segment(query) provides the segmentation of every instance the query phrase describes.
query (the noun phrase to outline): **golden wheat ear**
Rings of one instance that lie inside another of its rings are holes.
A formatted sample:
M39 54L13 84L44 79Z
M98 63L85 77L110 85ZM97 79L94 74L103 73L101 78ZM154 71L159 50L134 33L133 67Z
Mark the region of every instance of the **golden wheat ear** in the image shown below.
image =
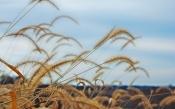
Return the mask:
M47 56L48 59L49 57L49 55L47 51L41 48L37 49L39 48L36 48L31 51L33 52L41 52Z
M159 93L163 90L165 90L171 93L172 92L174 91L170 88L171 87L163 86L158 88L157 88L155 92L155 93Z
M110 39L112 34L113 34L115 27L115 25L110 32L98 42L95 44L94 49L96 49L103 45L104 43Z
M115 80L114 80L109 84L112 86L115 84L113 83L117 83L119 88L122 84L122 81L120 81L117 79Z
M46 41L47 44L51 39L53 39L54 37L59 37L60 39L55 42L58 43L61 42L62 40L67 40L68 41L68 38L65 37L64 35L61 35L61 34L55 34L55 33L52 33L50 35L53 35L51 36ZM46 34L47 35L47 33ZM48 35L49 35L49 34Z
M71 40L75 42L82 48L83 48L83 47L79 41L71 37L65 37L69 39L67 40Z
M60 9L54 4L56 3L54 3L50 0L30 0L32 1L28 4L30 4L34 2L40 3L45 1L50 4L58 10Z
M12 70L17 74L24 79L25 79L25 78L19 70L15 67L9 64L5 61L0 58L0 62L1 62L11 69Z
M52 53L56 52L57 48L61 47L62 46L73 46L71 44L61 43L63 44L59 44L54 47L52 51Z
M32 39L29 35L25 34L17 34L19 35L14 34L11 34L7 36L14 36L15 38L18 37L23 37L30 41L36 48L41 54L40 48L34 40L35 39Z
M38 37L37 42L38 42L42 39L46 37L49 37L46 42L47 42L53 38L55 37L64 38L66 37L60 34L53 33L48 31L49 32L47 32L43 34Z
M120 62L122 61L123 62L129 63L131 65L135 64L134 63L130 58L123 56L115 56L111 58L106 61L105 62L105 63L109 63Z
M92 80L94 81L98 79L98 78L104 74L104 72L100 72L98 73L94 76Z
M167 105L169 105L175 101L175 97L173 96L169 96L160 101L159 106L162 107L161 109L163 109L164 106L165 107Z
M129 87L132 87L133 83L141 76L139 75L133 79L130 84Z
M58 19L63 18L67 18L76 23L77 24L79 24L76 20L71 17L63 15L61 16L59 16L54 19L50 24L53 25Z
M121 48L121 50L125 48L127 45L131 43L135 46L135 43L133 41L139 38L141 38L141 36L137 37L135 37L135 38L127 41Z
M149 73L147 72L148 71L141 67L134 67L134 69L132 68L128 70L128 72L130 72L134 70L134 71L140 70L143 71L149 79ZM127 71L127 70L126 71Z

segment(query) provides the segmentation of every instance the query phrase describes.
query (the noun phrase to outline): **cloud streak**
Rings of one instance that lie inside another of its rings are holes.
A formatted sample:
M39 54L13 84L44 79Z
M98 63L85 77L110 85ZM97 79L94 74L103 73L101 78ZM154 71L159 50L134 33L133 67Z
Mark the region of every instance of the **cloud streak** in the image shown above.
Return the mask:
M175 45L174 41L175 39L159 38L154 37L150 38L146 38L142 37L144 38L138 39L138 41L136 41L137 48L142 50L145 51L157 52L168 53L175 53Z
M172 15L172 10L175 9L173 3L175 3L175 1L171 0L165 1L167 0L153 0L155 1L149 0L141 0L143 1L134 0L130 1L130 0L94 0L82 0L84 1L78 0L61 0L57 3L61 10L62 11L70 11L76 14L77 13L79 13L79 15L84 14L90 14L92 15L93 13L98 15L99 16L109 16L107 15L113 16L111 15L128 19L147 20L162 21L175 21L175 16L173 13Z

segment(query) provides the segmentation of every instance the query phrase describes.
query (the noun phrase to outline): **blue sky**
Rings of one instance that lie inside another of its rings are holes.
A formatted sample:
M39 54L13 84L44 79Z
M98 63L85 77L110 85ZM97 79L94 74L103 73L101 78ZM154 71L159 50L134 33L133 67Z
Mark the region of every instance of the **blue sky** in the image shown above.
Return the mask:
M136 47L131 45L122 51L119 51L121 44L111 45L108 50L104 51L97 51L97 54L102 52L106 57L101 58L106 58L110 56L120 54L124 54L132 58L140 61L140 65L146 69L147 69L150 75L150 78L148 78L143 74L136 80L134 84L143 85L175 85L175 22L175 15L173 11L175 8L175 1L173 0L110 0L52 0L61 9L58 11L50 5L43 3L39 4L26 15L10 32L18 30L19 28L29 24L38 24L38 22L49 22L55 17L61 15L67 15L72 17L80 23L78 25L73 22L69 20L63 19L57 22L54 30L66 35L71 36L77 39L84 45L84 49L91 49L93 45L110 31L113 27L126 29L135 36L141 36L143 37L135 41ZM0 0L0 15L1 13L0 21L12 21L19 12L27 5L29 1L20 0L16 1L12 0ZM21 41L15 49L17 53L12 56L16 55L18 56L22 55L21 49L26 48L29 46ZM128 84L139 74L129 74L122 78L123 84ZM1 53L0 57L4 57L5 48L10 41L4 39L1 43L0 51ZM107 83L119 75L115 73L111 73L109 77L104 79ZM17 58L9 58L8 54L6 57L13 62L17 61ZM2 35L6 27L0 27L0 34ZM96 56L88 57L93 59ZM88 77L88 74L85 75Z

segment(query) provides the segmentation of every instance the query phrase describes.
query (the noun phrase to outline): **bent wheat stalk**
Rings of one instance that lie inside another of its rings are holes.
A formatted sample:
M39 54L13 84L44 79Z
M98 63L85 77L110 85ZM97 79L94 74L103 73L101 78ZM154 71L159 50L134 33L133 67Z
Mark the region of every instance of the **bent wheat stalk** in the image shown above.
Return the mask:
M4 64L17 74L24 79L25 79L25 78L19 70L15 67L9 64L5 61L0 58L0 62L4 63Z

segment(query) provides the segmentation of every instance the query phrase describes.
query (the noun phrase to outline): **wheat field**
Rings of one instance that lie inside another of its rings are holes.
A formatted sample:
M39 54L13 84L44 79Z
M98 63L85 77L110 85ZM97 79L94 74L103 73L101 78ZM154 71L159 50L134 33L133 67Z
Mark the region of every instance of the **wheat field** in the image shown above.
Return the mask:
M4 84L6 80L6 76L1 76L0 95L0 109L170 109L170 106L173 106L175 102L174 95L175 95L174 90L168 87L160 87L147 93L147 95L139 89L131 86L138 77L135 77L126 90L122 89L117 89L111 93L110 97L105 95L110 87L111 88L115 82L120 86L122 85L121 77L130 73L140 71L149 77L147 70L139 66L139 60L134 60L127 56L118 54L107 58L108 59L100 59L103 63L99 63L93 59L89 59L88 57L95 54L97 50L104 46L106 44L110 45L119 41L125 41L120 49L124 49L129 44L135 45L134 41L141 37L134 36L126 30L121 28L117 30L115 26L95 44L94 47L89 50L83 49L83 44L75 38L58 33L53 31L56 21L62 18L68 19L78 25L78 21L70 16L61 15L56 17L51 22L39 22L35 25L28 25L23 27L15 32L11 32L11 29L15 28L16 24L22 20L32 9L41 3L48 3L53 9L59 10L59 7L55 3L50 0L30 0L29 4L19 13L13 21L0 21L0 28L7 27L4 31L0 38L0 43L4 43L5 40L11 40L17 43L25 43L31 47L24 51L27 51L26 55L22 56L20 60L16 62L11 62L10 60L12 56L8 54L18 47L11 45L12 49L7 49L8 52L5 57L0 57L0 70L3 75L13 74L18 76L18 77L13 84ZM102 77L106 71L111 71L115 69L110 65L117 67L121 64L127 66L122 70L126 71L121 75L120 75L114 80L106 86ZM60 57L60 48L62 47L72 49L72 47L77 47L81 48L81 52L75 54L74 53L67 53ZM91 79L86 78L85 74L92 69L93 75ZM81 71L83 65L90 65L90 69L85 69ZM70 84L75 84L75 86L83 86L83 90L80 90ZM66 76L74 71L76 70L76 72L73 76L67 77ZM49 85L45 87L44 81L47 80ZM10 72L5 72L6 68ZM156 101L152 99L160 98Z

